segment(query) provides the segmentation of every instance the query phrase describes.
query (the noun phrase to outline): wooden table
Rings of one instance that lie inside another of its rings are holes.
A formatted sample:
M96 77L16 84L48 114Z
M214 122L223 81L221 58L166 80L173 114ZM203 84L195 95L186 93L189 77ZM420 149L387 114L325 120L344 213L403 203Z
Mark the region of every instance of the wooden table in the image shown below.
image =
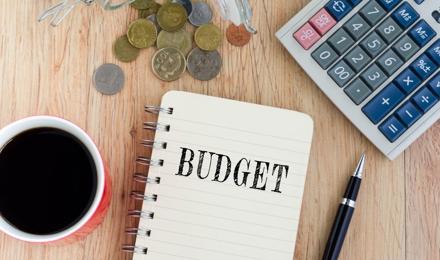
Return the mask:
M315 120L315 131L296 248L295 259L320 259L336 210L347 181L361 152L366 151L367 159L365 179L358 202L358 206L342 252L341 259L440 259L440 138L440 124L436 124L395 161L389 161L347 120L305 74L275 38L274 33L309 1L305 0L251 0L254 10L254 23L259 32L245 48L236 48L224 41L221 49L224 65L220 76L209 82L196 81L186 74L176 82L166 83L156 79L149 66L154 49L144 50L135 62L123 65L114 58L111 50L114 39L126 32L127 26L138 14L133 8L127 8L114 12L105 12L96 6L78 8L56 29L45 23L37 23L36 18L41 11L57 1L41 0L8 1L2 0L0 6L0 127L23 117L45 114L59 116L72 121L86 130L97 143L111 169L114 187L112 204L104 223L84 241L64 246L50 246L27 244L0 234L0 259L131 259L129 255L120 252L120 245L131 241L124 235L125 226L131 224L125 213L132 205L126 194L134 187L131 176L135 170L134 155L149 154L138 145L139 140L150 135L142 130L142 122L148 118L142 109L144 104L158 105L161 97L169 89L183 90L297 110L310 114ZM126 73L126 83L122 92L113 96L103 96L94 89L91 78L95 68L106 62L118 63ZM221 21L217 12L214 21L225 32L228 23Z

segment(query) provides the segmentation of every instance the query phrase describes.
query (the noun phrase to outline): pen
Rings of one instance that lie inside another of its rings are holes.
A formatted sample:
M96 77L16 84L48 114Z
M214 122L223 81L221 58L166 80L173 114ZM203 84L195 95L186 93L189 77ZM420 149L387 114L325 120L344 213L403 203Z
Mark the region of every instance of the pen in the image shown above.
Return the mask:
M365 154L362 155L354 173L350 178L345 194L342 200L340 205L334 222L332 228L323 256L323 260L334 260L338 259L339 254L343 244L351 219L354 211L356 199L358 194L361 182L363 169L364 169L365 158Z

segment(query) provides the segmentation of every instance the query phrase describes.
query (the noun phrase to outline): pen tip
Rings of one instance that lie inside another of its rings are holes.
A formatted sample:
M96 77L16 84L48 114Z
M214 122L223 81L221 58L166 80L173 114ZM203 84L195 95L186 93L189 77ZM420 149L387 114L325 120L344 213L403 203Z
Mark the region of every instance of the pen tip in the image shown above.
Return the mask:
M362 178L362 175L364 168L366 156L365 153L362 153L361 157L359 161L353 176L360 178Z

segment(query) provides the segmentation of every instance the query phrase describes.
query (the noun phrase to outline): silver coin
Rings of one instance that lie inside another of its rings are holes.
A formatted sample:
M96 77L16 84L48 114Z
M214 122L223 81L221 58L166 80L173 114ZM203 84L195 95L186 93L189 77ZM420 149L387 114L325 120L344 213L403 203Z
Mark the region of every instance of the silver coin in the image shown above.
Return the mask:
M195 78L199 80L205 81L210 80L216 77L219 73L221 69L222 65L222 59L219 52L217 50L213 51L204 51L198 48L194 48L189 54L187 60L187 68L189 73Z
M112 95L117 93L121 90L124 85L124 73L118 65L108 63L102 65L95 70L93 77L93 82L97 91L105 95Z
M157 34L158 33L162 30L157 21L157 19L156 14L153 14L149 15L146 19L152 22L153 22L153 23L155 26L157 30Z
M190 16L193 10L193 5L191 1L192 0L171 0L170 2L179 4L183 6L187 12L187 15Z
M213 15L212 11L210 7L207 3L203 2L197 2L193 4L193 10L189 18L190 23L194 25L195 26L200 26L211 22Z

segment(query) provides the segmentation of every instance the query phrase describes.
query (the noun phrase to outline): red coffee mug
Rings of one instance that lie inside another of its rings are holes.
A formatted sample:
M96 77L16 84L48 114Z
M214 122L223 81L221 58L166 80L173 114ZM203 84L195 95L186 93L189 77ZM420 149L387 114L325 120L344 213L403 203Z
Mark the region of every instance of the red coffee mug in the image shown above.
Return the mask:
M10 224L0 215L0 230L13 237L24 241L38 243L61 243L61 244L73 242L83 238L95 229L103 220L110 204L111 192L111 182L107 168L104 163L101 155L92 139L88 136L84 130L72 123L61 118L49 116L35 116L22 119L10 124L0 130L0 152L5 145L18 135L26 131L37 128L53 128L62 130L69 133L77 138L86 148L90 154L95 164L97 177L96 188L96 192L91 205L85 214L75 223L70 227L62 231L53 234L45 235L39 235L27 233L20 230Z

